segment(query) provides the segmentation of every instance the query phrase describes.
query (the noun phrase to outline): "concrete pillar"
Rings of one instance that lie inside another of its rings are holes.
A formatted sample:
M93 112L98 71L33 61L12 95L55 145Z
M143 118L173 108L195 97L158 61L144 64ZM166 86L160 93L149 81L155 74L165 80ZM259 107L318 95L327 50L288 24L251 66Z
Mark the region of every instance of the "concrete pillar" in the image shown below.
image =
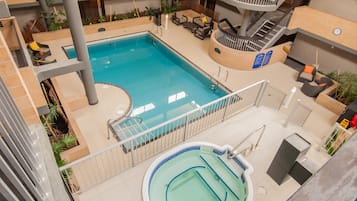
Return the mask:
M42 11L46 13L50 12L50 9L46 1L47 0L39 0L40 8L41 6ZM45 27L46 29L46 31L48 31L48 27L50 23L50 19L48 17L44 19L45 22L47 26Z
M46 0L39 0L39 2L40 6L43 11L49 11L49 8L47 3Z
M78 0L64 0L63 2L67 17L74 45L78 60L83 62L84 70L81 70L80 73L85 90L88 101L90 105L98 104L98 100L95 88L94 83L91 67L89 59L88 51L84 37L84 33L79 9Z
M251 19L250 10L244 10L243 13L243 19L242 24L239 30L239 35L242 36L246 36L247 29L250 23Z

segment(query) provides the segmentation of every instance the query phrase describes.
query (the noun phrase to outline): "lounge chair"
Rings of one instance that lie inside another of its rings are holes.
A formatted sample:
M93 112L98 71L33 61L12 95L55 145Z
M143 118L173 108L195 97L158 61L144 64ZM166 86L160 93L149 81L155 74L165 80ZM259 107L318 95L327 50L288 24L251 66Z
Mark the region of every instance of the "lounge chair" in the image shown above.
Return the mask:
M203 40L207 37L211 37L210 36L212 32L213 27L213 23L211 20L211 24L210 22L209 26L200 27L195 30L194 33L195 36L200 39Z
M330 86L333 85L333 81L330 79L326 77L322 77L320 80L316 80L312 82L305 82L302 87L301 90L306 96L313 97L317 97L319 94L321 92Z
M184 15L176 12L172 15L171 21L172 20L173 23L177 25L181 25L186 22L188 22L188 20L187 16Z
M302 68L298 75L297 80L297 81L302 82L310 82L314 81L316 74L316 68L312 66L306 65L305 66L303 69Z
M51 55L51 53L49 49L49 46L44 44L39 43L35 41L32 42L28 44L28 48L30 51L31 55L38 59L42 59L46 58L46 57Z
M44 60L38 59L40 60L33 60L33 64L36 65L36 66L49 64L57 62L56 59L50 60Z
M47 57L51 55L51 52L48 45L42 44L35 41L34 41L28 44L28 50L30 54L34 65L38 66L39 65L43 65L56 62L56 60L46 60Z

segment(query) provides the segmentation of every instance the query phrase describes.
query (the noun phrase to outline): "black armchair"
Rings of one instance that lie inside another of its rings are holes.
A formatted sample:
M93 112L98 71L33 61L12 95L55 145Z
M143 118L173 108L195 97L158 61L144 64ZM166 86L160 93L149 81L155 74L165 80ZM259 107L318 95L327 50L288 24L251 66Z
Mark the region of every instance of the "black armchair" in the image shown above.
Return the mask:
M210 36L212 32L213 26L213 22L212 20L208 26L206 26L197 28L194 32L194 36L202 40L203 40L207 37L211 37Z
M330 86L333 85L333 81L330 79L326 77L322 77L320 80L316 80L313 82L305 82L302 87L301 90L306 96L313 97L317 97L320 92L321 92Z
M192 18L192 22L198 26L200 28L201 28L205 27L210 26L211 22L212 24L213 22L212 18L209 17L201 14L202 15L198 16Z
M171 19L174 24L179 25L180 25L184 23L189 21L188 20L187 16L179 14L178 14L175 12L172 16L172 18Z
M314 81L316 74L316 68L312 66L305 65L305 67L299 71L298 78L297 76L297 81L302 82L310 82Z

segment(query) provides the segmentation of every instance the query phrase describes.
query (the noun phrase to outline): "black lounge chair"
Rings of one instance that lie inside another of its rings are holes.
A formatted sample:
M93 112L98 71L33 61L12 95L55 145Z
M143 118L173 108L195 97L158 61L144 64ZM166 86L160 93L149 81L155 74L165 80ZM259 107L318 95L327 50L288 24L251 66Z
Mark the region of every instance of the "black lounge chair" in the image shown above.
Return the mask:
M302 68L299 72L297 79L297 81L302 82L310 82L314 81L316 74L316 67L311 66L307 65L305 65L304 68Z
M190 30L193 34L195 31L198 27L198 25L192 22L184 22L183 24L182 22L182 26L187 29Z
M175 12L172 16L171 20L172 20L173 23L177 25L181 25L186 22L188 22L188 20L187 16L186 16L182 14L178 14Z
M330 79L326 77L322 77L320 80L316 80L312 82L305 82L302 87L301 90L306 96L312 97L316 97L324 90L330 86L333 85L333 81Z
M207 37L211 37L210 36L212 32L213 27L213 23L211 20L211 24L210 22L209 26L200 27L196 29L195 28L194 35L194 36L202 40L203 40Z

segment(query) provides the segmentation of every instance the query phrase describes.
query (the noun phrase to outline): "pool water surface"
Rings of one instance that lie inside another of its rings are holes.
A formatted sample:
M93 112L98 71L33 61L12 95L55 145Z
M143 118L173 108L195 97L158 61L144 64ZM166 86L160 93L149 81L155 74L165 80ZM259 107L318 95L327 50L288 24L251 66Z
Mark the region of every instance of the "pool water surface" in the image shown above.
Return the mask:
M117 39L113 39L88 45L89 54L95 82L109 83L114 85L119 86L127 91L131 97L133 102L133 108L131 116L138 116L142 118L147 127L152 127L203 105L227 94L225 91L218 87L209 79L197 70L188 62L172 51L149 33L144 33ZM70 58L76 57L74 49L66 49L67 53Z

